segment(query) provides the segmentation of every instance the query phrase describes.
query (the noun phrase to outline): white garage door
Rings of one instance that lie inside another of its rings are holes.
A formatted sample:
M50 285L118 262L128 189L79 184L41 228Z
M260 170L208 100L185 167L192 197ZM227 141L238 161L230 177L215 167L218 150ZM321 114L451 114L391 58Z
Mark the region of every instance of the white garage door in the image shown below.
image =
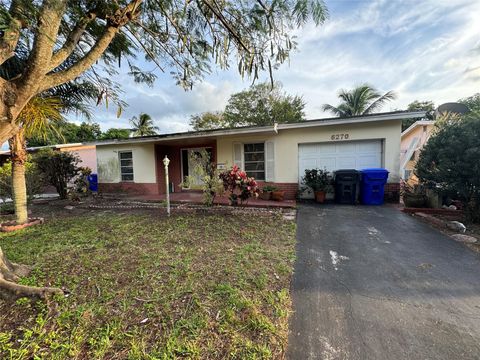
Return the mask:
M341 142L321 143L299 144L299 183L301 183L301 179L305 173L305 169L310 169L317 168L322 169L326 168L329 171L334 171L340 169L360 169L376 167L382 167L382 144L381 140L370 140L366 141L355 141Z

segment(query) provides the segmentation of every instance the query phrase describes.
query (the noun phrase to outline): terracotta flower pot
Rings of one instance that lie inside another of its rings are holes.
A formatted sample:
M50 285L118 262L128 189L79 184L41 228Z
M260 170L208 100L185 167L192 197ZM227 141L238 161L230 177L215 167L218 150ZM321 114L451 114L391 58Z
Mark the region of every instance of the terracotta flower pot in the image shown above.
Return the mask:
M284 201L285 191L273 191L271 194L271 199L275 201Z
M317 203L324 203L325 201L326 195L325 191L315 191L315 199Z

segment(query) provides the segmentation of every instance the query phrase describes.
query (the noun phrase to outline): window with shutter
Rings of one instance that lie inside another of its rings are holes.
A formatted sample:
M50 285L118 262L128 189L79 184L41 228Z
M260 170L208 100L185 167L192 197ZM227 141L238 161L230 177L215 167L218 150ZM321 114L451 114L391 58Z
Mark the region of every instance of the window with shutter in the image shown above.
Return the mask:
M234 143L233 146L233 159L234 165L236 165L240 168L242 168L242 144L240 143Z

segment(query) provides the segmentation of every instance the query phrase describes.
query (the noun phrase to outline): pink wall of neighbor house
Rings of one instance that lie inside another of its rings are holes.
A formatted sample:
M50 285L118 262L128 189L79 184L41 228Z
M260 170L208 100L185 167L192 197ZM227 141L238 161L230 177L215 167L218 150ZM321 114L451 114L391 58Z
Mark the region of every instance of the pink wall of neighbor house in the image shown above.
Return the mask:
M401 138L401 151L400 155L401 159L401 164L405 164L402 170L406 171L402 174L401 174L403 178L408 178L415 167L416 162L423 148L428 141L435 127L434 121L421 120L423 121L418 121L412 125L402 133ZM406 163L405 161L405 157L412 142L416 137L418 140L417 144L415 147L411 157Z
M79 145L81 146L61 147L59 150L63 152L71 152L78 156L81 161L78 165L83 167L87 167L91 169L93 173L97 173L96 147L95 145Z

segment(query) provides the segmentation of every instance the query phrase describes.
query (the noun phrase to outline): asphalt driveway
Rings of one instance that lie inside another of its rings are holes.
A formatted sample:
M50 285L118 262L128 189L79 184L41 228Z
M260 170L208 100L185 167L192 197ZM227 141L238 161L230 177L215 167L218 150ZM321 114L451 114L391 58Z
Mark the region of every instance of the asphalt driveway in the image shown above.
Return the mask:
M291 317L288 359L436 359L480 359L480 256L427 225L391 207L318 206L313 204L299 206L297 222L297 259L293 283L293 301L294 313Z

